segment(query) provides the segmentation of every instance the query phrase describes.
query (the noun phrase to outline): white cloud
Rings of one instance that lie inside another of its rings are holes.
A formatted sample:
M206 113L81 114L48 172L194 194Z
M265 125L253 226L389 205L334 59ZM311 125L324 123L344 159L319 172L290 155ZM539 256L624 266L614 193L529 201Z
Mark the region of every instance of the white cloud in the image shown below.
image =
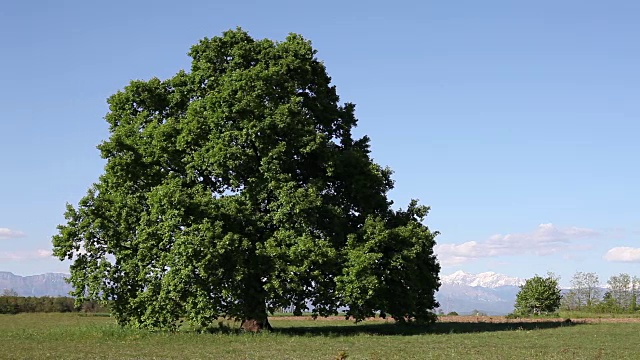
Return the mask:
M464 263L480 258L502 256L531 254L540 256L552 254L568 250L578 250L588 248L588 245L578 245L572 244L573 241L583 239L596 237L600 234L593 229L573 227L569 228L559 228L550 223L540 225L531 233L497 234L484 241L471 241L460 244L442 244L436 245L435 250L442 265L446 266Z
M0 228L0 240L5 240L9 239L22 237L26 235L23 232L14 230L7 228Z
M607 251L603 257L605 260L613 262L640 262L640 248L624 247L615 247Z
M445 255L438 253L438 259L441 265L444 266L452 266L462 264L468 262L471 258L458 256ZM436 251L437 253L437 248Z
M40 249L36 251L36 256L39 258L47 258L52 256L53 254L51 250Z
M14 252L0 252L0 261L16 261L23 260L23 256L21 254Z
M52 256L52 251L44 249L40 249L33 251L26 251L4 252L0 252L0 260L9 261L18 261L39 259L48 258Z

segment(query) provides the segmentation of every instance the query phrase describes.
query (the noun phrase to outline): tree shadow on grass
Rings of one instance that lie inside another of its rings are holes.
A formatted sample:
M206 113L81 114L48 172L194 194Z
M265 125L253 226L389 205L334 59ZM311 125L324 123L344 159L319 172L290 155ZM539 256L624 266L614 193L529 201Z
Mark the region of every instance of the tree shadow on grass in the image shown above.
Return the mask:
M405 336L431 334L450 334L473 333L507 331L526 331L559 328L584 324L583 322L569 321L553 321L526 322L439 322L428 325L415 325L388 323L366 324L360 324L352 326L329 325L315 326L306 326L275 328L272 332L281 334L292 335L321 336L332 336L377 335L398 335Z

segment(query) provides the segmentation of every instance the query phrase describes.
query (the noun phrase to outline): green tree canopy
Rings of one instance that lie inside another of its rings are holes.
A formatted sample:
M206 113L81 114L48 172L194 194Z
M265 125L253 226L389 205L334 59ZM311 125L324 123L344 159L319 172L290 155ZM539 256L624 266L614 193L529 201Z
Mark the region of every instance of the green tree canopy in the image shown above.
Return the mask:
M560 306L562 297L557 278L553 274L549 274L546 278L537 275L529 279L521 286L516 298L515 309L515 313L521 315L538 315L544 313L551 313L556 311Z
M404 210L392 210L387 194L392 187L391 170L372 162L368 137L354 138L351 131L357 124L352 103L340 104L336 90L310 42L292 33L285 41L255 40L240 28L210 39L206 38L191 48L191 72L181 71L168 80L134 81L108 99L110 137L98 147L107 162L104 173L75 208L67 204L66 222L53 239L54 255L72 261L70 278L78 303L92 298L110 302L117 322L144 328L175 328L178 318L206 328L222 316L242 320L246 329L268 328L267 313L278 307L293 307L295 312L306 311L309 304L316 316L336 314L339 307L348 307L348 315L359 321L379 311L400 320L432 321L440 268L433 252L436 234L423 224L429 208L414 201Z

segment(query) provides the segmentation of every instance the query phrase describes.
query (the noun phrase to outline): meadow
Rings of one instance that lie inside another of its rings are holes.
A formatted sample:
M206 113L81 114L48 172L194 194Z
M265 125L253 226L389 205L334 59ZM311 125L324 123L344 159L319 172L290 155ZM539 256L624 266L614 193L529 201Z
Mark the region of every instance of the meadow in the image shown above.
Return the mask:
M224 327L216 333L200 334L186 329L176 333L152 332L118 327L109 316L49 313L36 314L0 315L0 358L7 359L352 359L603 359L637 359L640 355L640 346L637 341L640 330L640 319L583 319L567 322L562 319L512 320L496 317L444 317L437 323L430 326L400 326L385 320L371 320L358 324L339 318L315 321L308 318L274 317L270 320L276 330L270 333L248 334Z

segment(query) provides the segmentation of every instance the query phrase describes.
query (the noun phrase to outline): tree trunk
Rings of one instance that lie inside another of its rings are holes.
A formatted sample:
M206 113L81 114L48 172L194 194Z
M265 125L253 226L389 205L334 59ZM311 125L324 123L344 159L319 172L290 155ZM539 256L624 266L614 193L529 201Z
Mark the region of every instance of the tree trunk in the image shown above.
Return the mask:
M266 329L266 330L271 331L273 330L266 316L262 320L254 319L246 319L242 321L241 327L244 331L253 332L259 332Z
M245 291L243 305L243 319L241 325L241 327L244 331L257 332L264 330L272 330L267 317L266 300L266 296L260 276L256 275L245 279Z

